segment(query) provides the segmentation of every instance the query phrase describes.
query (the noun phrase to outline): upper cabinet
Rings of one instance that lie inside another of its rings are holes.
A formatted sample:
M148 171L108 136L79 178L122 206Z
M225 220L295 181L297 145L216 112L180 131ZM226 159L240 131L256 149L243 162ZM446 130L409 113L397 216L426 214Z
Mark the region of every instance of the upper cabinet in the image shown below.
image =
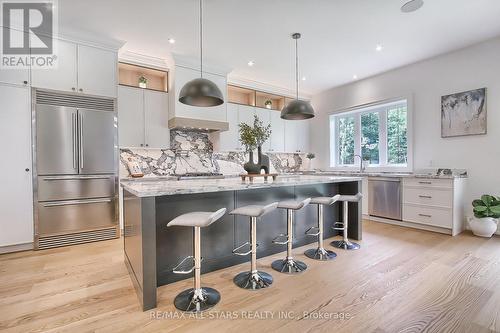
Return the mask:
M117 55L115 52L82 45L78 45L78 63L77 67L78 77L78 91L86 94L116 97L117 91Z
M285 127L284 125L285 133L285 152L307 152L309 149L309 132L310 120L285 120Z
M58 39L53 39L56 45L57 59L57 67L49 69L32 69L32 85L33 87L72 92L76 92L100 96L116 97L117 93L117 52L106 50L99 48L82 45L67 41Z
M285 152L285 120L281 119L280 112L273 111L269 111L270 113L270 119L271 127L272 131L270 139L270 147L269 151L278 152Z
M30 81L30 72L29 68L6 68L0 67L0 83L5 83L17 85L21 86L25 86L29 85ZM19 40L24 38L24 33L20 31L6 28L4 27L0 27L1 33L3 34L5 29L5 33L11 35L11 39Z
M235 151L240 150L239 136L238 117L238 109L239 105L230 103L227 103L227 114L228 130L226 131L219 132L219 151Z
M259 108L255 108L255 113L262 122L264 127L270 125L271 123L271 113L278 113L279 115L279 112L271 110ZM271 147L271 136L262 146L263 151L270 151Z
M200 77L200 71L185 67L179 66L175 66L173 90L171 96L172 100L171 103L174 107L170 115L170 119L175 117L226 122L226 102L219 106L209 107L200 107L190 106L179 102L179 97L181 89L187 82ZM202 76L216 84L223 94L225 102L226 101L227 91L227 84L225 76L204 72Z

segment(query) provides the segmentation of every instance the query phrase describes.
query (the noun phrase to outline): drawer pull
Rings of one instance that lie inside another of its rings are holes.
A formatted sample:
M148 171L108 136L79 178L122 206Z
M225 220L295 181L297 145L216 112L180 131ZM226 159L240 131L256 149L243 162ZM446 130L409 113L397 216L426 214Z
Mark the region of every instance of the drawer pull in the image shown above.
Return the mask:
M417 183L422 184L428 184L429 185L433 183L429 181L420 181Z
M425 195L419 195L420 198L424 198L431 199L432 197L433 196Z
M419 216L431 218L432 216L433 215L423 214L418 214Z
M43 207L56 207L60 206L79 205L85 204L104 203L109 203L113 200L109 199L93 199L95 200L89 199L91 200L80 200L64 201L49 203L43 204Z
M65 176L67 177L62 176L62 177L55 176L53 177L44 177L43 180L46 181L50 181L69 180L94 180L109 179L114 176L89 176L69 177Z

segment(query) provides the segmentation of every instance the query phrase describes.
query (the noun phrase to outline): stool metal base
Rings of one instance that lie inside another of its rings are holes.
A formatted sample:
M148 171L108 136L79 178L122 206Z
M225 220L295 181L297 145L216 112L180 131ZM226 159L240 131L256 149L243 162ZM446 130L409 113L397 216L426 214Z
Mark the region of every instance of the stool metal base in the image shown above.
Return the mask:
M277 260L272 263L271 267L275 270L282 273L291 274L295 274L300 273L306 270L307 269L307 265L303 262L294 260L295 259L285 259L283 260Z
M308 258L316 260L323 261L333 260L338 255L334 252L323 248L318 248L316 249L309 249L304 252L304 253Z
M190 312L199 312L207 310L211 308L217 304L220 300L220 293L216 290L212 288L206 287L202 287L200 290L199 288L195 294L195 288L192 288L185 290L176 296L174 303L175 307L181 311Z
M360 248L360 246L359 244L348 241L341 240L339 241L333 241L329 244L334 247L346 250L355 250Z
M271 275L265 272L259 271L255 273L249 271L245 271L247 272L242 272L237 275L233 278L234 283L241 288L249 290L256 290L263 289L269 287L273 283L273 279Z

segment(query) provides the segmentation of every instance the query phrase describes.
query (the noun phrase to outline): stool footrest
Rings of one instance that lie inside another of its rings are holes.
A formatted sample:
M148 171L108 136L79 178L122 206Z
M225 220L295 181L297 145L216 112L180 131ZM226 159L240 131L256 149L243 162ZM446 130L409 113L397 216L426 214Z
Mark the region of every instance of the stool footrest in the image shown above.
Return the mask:
M334 230L338 230L343 231L344 229L344 223L342 222L335 222L332 228ZM342 227L337 227L339 225Z
M307 229L305 233L305 235L312 236L317 236L321 233L320 232L318 227L312 227L308 229Z
M195 266L194 262L195 260L193 256L187 256L178 264L172 269L173 273L178 274L188 274L190 273L194 270ZM187 266L189 262L191 262L191 266ZM201 258L200 262L204 259L202 258Z
M289 243L288 239L288 235L280 234L271 241L275 244L284 245L285 245Z
M248 255L252 253L252 247L250 243L249 242L245 242L245 243L232 250L232 253L236 255L243 256L244 256ZM244 247L248 246L249 248L249 250L244 252L240 252ZM256 244L256 247L258 247L258 244Z

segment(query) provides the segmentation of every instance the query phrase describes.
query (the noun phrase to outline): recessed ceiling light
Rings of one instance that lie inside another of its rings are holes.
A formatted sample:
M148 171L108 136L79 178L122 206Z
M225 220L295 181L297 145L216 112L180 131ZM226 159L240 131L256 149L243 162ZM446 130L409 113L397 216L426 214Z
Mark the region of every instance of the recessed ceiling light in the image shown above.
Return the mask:
M255 64L254 61L250 60L248 63L248 67L249 65L250 67L254 65Z
M177 41L173 38L169 38L168 41L170 44L173 44Z
M305 75L303 78L302 76L302 81L305 81L306 79Z
M353 76L354 81L355 80L359 77L355 74Z
M424 1L422 0L409 0L411 1L407 1L401 8L401 11L405 13L408 13L413 12L419 9L424 5Z
M378 51L379 52L383 50L383 46L380 44L376 45L376 49L375 47L376 51Z

